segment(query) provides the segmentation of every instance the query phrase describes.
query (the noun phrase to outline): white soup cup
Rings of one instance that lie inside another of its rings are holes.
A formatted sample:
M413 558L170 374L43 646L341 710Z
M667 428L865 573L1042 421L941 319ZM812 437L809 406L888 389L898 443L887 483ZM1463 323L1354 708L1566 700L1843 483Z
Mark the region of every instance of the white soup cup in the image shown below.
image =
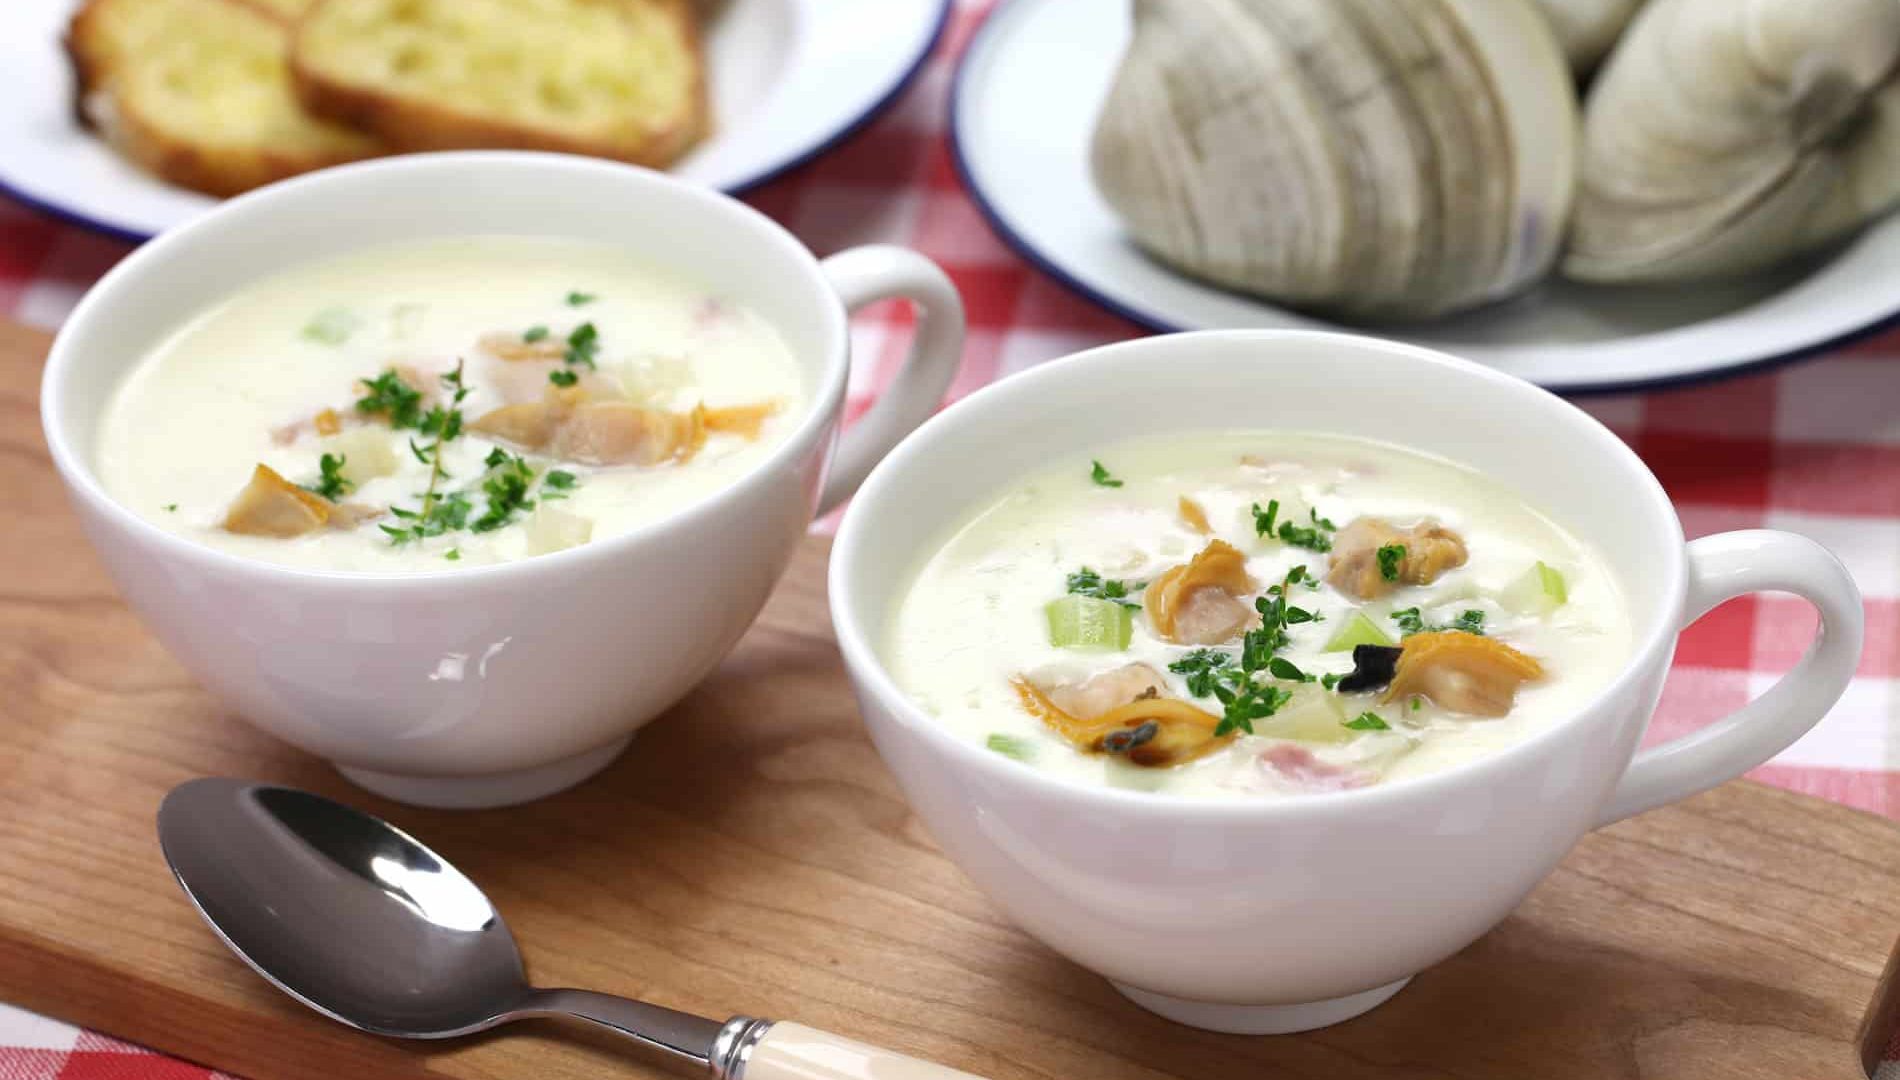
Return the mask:
M1808 539L1775 531L1736 531L1686 543L1660 483L1619 439L1584 412L1531 384L1432 351L1365 338L1294 330L1184 333L1114 345L1053 362L977 392L930 420L878 465L848 510L833 550L829 589L837 635L871 735L914 808L951 858L1032 936L1111 981L1137 1004L1187 1024L1229 1032L1274 1033L1314 1028L1360 1014L1394 995L1414 974L1465 947L1505 917L1587 831L1724 782L1771 757L1813 726L1844 692L1860 653L1863 616L1856 587L1839 560ZM1056 454L1083 455L1109 441L1170 432L1293 428L1397 442L1474 467L1519 493L1599 551L1621 583L1633 624L1633 649L1622 673L1572 716L1494 754L1440 773L1359 790L1262 801L1196 801L1063 781L955 736L908 699L884 665L885 633L912 577L954 526ZM1637 754L1682 628L1724 600L1765 589L1796 593L1820 609L1822 631L1797 667L1758 699L1705 729Z
M716 665L754 618L814 515L847 497L881 456L938 405L958 362L964 326L961 300L939 268L914 252L886 246L851 249L821 261L770 219L733 199L646 170L574 157L524 153L454 153L396 158L321 172L242 196L138 249L87 294L56 339L44 374L41 417L52 455L93 546L130 604L186 668L244 719L335 764L360 786L402 801L441 806L493 806L532 799L573 784L608 764L640 727L678 699ZM689 508L630 533L524 561L398 577L313 571L250 561L164 532L113 501L93 469L102 411L123 376L182 322L256 281L292 266L386 244L498 234L574 239L610 244L750 307L778 330L804 373L806 408L791 434L754 470ZM921 319L909 357L882 399L840 439L849 363L848 311L894 296L915 302Z

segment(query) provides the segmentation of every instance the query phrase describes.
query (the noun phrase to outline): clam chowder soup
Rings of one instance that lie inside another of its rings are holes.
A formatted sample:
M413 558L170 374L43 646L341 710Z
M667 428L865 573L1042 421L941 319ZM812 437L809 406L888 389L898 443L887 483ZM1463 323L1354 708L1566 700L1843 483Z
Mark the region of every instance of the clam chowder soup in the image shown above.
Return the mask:
M1628 619L1616 584L1597 555L1506 489L1460 466L1381 443L1316 435L1234 433L1137 440L1035 475L961 525L924 564L895 614L885 646L891 672L914 701L961 736L1031 766L1080 781L1199 797L1269 797L1354 788L1440 770L1496 750L1569 716L1619 672L1631 647Z
M776 331L743 306L657 271L619 249L568 241L498 237L401 245L302 267L252 286L194 318L143 358L116 391L101 424L97 472L114 499L166 530L232 553L275 563L365 573L409 573L520 559L611 537L666 516L721 489L762 460L794 427L805 393L801 372Z

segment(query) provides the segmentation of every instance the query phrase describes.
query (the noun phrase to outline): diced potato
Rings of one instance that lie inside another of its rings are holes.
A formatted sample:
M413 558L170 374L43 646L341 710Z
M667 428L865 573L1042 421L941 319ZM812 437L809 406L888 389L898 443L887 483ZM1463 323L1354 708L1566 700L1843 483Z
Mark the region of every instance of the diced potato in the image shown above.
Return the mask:
M391 432L381 426L367 425L348 429L322 439L321 451L343 458L342 475L351 485L359 487L368 481L395 473L401 462Z
M529 553L534 555L550 553L585 544L590 540L593 524L591 519L543 503L528 517L523 527Z
M1344 726L1348 716L1338 695L1308 684L1294 691L1293 698L1270 717L1254 721L1255 735L1311 743L1343 743L1353 741L1360 733Z

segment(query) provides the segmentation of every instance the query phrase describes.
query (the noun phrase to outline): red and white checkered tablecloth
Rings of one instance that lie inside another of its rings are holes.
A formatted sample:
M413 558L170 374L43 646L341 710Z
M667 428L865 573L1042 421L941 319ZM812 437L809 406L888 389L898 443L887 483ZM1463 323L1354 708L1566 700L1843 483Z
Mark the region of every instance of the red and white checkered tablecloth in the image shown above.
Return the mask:
M1634 446L1667 486L1690 536L1760 525L1805 533L1843 557L1866 595L1867 644L1858 675L1843 700L1815 730L1753 776L1770 783L1900 819L1900 330L1797 365L1702 387L1586 400L1581 403ZM961 0L949 35L921 77L889 113L831 153L747 197L822 254L867 241L914 246L944 265L967 299L971 335L952 397L1050 358L1141 333L1139 328L1094 308L1018 258L994 236L956 180L943 127L952 64L989 1ZM1791 597L1769 595L1732 601L1685 632L1650 739L1670 738L1734 710L1793 664L1817 628L1813 609ZM84 290L129 249L124 245L56 222L0 197L0 314L53 329ZM0 1004L0 1080L104 1080L137 1076L200 1080L212 1073ZM850 416L862 412L903 355L909 315L893 305L864 313L855 322Z

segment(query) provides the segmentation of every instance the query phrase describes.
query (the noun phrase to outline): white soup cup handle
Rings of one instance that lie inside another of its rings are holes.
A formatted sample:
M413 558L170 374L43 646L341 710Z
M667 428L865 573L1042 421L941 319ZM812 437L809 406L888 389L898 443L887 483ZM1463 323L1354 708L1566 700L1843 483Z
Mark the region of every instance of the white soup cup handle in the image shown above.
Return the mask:
M965 314L960 296L946 274L932 261L909 249L888 245L869 245L846 250L824 259L819 266L848 310L853 311L876 301L897 298L912 300L918 312L915 334L904 363L878 401L841 438L819 503L821 515L851 495L877 463L900 441L933 413L941 402L959 365L965 331Z
M1637 754L1601 815L1598 827L1697 793L1737 777L1779 753L1811 729L1841 697L1854 674L1862 649L1864 613L1858 588L1840 560L1816 542L1792 533L1748 529L1693 540L1687 547L1689 581L1684 608L1685 626L1728 599L1760 591L1791 592L1813 603L1821 615L1818 633L1797 665L1756 700L1705 728Z

